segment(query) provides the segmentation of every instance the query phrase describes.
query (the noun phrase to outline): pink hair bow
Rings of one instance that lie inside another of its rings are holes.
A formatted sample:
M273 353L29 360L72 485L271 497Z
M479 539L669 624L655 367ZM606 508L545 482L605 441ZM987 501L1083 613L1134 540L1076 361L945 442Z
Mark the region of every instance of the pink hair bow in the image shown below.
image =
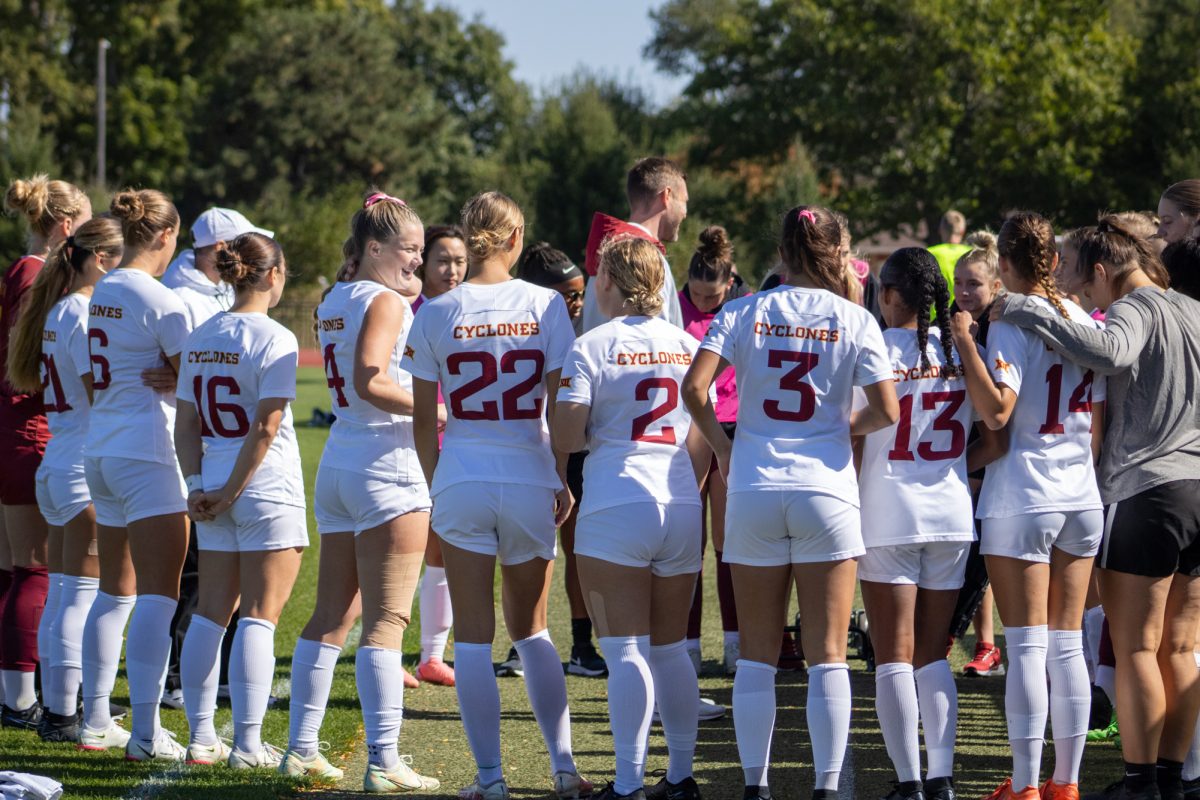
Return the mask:
M402 199L392 196L382 192L376 192L370 196L364 201L363 208L367 209L380 202L385 201L390 201L395 202L402 206L406 206L406 202Z
M798 219L807 219L811 223L816 224L816 219L814 214L810 209L805 209L798 212Z

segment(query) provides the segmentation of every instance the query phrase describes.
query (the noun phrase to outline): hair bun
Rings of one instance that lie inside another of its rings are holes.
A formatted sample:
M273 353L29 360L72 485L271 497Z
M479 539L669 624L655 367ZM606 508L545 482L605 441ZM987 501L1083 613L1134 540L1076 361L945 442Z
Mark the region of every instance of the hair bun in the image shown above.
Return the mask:
M117 193L113 198L109 207L112 213L128 223L134 223L143 219L146 213L145 203L137 191L127 190Z
M699 235L699 243L698 251L706 260L715 261L726 261L731 259L733 249L726 230L722 226L712 225L705 228Z
M249 272L250 268L236 251L229 248L225 248L218 251L216 255L216 267L223 281L235 286L245 279Z
M44 174L39 174L27 179L17 179L12 181L6 193L5 200L6 207L12 210L20 212L32 221L37 220L46 212L49 201L49 177Z
M972 232L966 239L964 243L977 250L990 251L996 250L997 246L997 236L990 231L984 229Z

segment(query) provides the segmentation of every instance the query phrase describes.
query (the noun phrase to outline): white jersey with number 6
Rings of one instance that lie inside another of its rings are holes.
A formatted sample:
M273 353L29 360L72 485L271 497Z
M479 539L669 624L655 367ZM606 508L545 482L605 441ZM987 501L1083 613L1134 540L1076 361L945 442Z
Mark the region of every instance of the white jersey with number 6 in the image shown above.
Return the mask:
M1009 386L1018 396L1008 424L1009 442L1007 454L987 468L976 515L982 519L1052 511L1102 509L1092 457L1092 403L1105 400L1104 379L1053 352L1037 335L1003 322L995 322L989 327L987 362L995 383ZM1073 302L1062 299L1072 322L1097 328L1102 326ZM1048 308L1054 309L1047 299L1039 298Z
M686 443L692 419L680 401L680 385L699 343L689 334L659 318L626 315L600 325L577 340L564 366L556 400L590 406L588 429L588 456L584 468L584 481L588 488L582 500L580 515L619 505L636 502L700 504L700 498Z
M177 466L173 442L175 395L171 392L159 392L143 384L142 371L164 366L164 359L181 353L191 328L185 306L178 296L144 271L122 267L100 279L91 298L88 331L93 379L94 400L89 419L87 457L113 456Z
M712 322L701 347L717 354L736 367L738 378L739 410L728 485L730 493L758 490L801 490L829 494L857 507L859 500L849 432L853 387L870 385L894 378L878 324L866 310L826 290L785 285L727 303Z
M319 305L317 311L317 329L335 421L322 455L321 464L333 468L372 475L399 483L424 483L424 478L416 457L412 417L392 414L377 407L358 395L354 388L353 375L355 355L365 316L371 304L380 295L393 290L373 281L359 280L336 284ZM388 376L401 387L411 392L411 376L399 365L413 322L413 314L408 303L404 301L402 329L389 358Z
M41 463L45 469L59 472L82 471L85 444L87 436L90 405L81 376L91 371L88 337L89 296L77 292L69 294L57 302L48 313L43 332L41 363L44 404L51 437Z
M557 489L561 488L545 423L545 374L561 368L576 338L561 294L517 279L490 285L466 283L422 305L410 336L403 364L415 377L441 384L448 416L441 453L431 489L433 496L456 483L467 481L514 483Z
M866 435L860 477L861 511L864 543L868 547L916 544L939 541L972 541L974 537L973 509L967 481L965 451L974 413L963 378L947 379L944 375L945 360L938 329L930 326L926 350L931 365L927 370L922 368L915 329L892 328L882 332L895 378L901 416L896 424Z
M205 491L219 490L228 480L261 401L268 398L295 399L298 344L294 334L264 314L225 312L200 325L189 338L182 355L177 394L179 401L193 403L199 417L204 449L201 475ZM242 495L304 507L304 494L299 453L289 404L285 408L280 426L264 458Z

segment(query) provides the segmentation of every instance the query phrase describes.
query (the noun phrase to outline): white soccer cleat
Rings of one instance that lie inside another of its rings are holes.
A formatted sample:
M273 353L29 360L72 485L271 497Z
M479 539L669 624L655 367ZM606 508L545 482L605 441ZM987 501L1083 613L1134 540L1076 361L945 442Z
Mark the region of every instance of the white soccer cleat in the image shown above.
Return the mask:
M555 793L559 800L576 800L592 796L594 786L576 772L563 771L555 773L553 780Z
M96 730L89 728L85 725L81 725L77 749L85 751L103 751L112 748L125 748L131 737L130 732L121 727L114 721L106 729Z
M175 735L166 729L161 729L153 742L146 742L130 738L125 747L125 760L130 761L144 761L153 760L176 761L184 761L188 750L175 739Z
M264 742L257 752L246 752L239 750L235 747L230 750L227 760L228 766L232 769L278 769L282 762L284 753L278 748Z
M726 715L727 711L726 707L710 699L700 696L697 709L697 721L710 721L722 718ZM661 723L661 719L658 708L656 703L652 716L652 723Z
M509 800L509 791L506 783L503 778L485 786L481 785L477 776L475 781L470 785L459 790L458 795L459 800Z
M188 745L187 750L186 763L190 765L212 765L227 761L231 752L231 746L226 742L218 739L215 744L207 745L193 742Z
M411 766L412 760L411 755L400 755L400 762L389 770L374 764L369 764L364 778L364 792L371 793L392 794L435 791L440 788L440 782L436 779L418 774ZM488 797L487 800L508 800L506 787L503 798Z
M335 782L344 779L344 771L332 765L324 755L319 751L310 758L306 758L289 748L284 755L278 769L280 773L296 777L310 777Z

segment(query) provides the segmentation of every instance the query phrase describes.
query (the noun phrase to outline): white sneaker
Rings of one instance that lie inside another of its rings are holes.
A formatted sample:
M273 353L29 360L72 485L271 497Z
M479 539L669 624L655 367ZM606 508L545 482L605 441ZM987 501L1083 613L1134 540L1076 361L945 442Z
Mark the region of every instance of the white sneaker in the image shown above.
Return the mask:
M310 758L305 758L295 751L289 748L286 752L278 768L280 773L296 777L311 777L334 782L343 780L345 771L332 765L324 755L319 751ZM320 743L327 748L328 744Z
M186 763L192 765L211 765L227 761L230 755L231 749L230 744L218 738L215 744L207 745L193 742L188 745L187 750Z
M562 771L555 774L553 779L555 792L558 800L575 800L592 796L594 786L576 772L570 772Z
M434 791L440 788L440 782L436 779L420 775L411 767L412 755L400 755L400 762L390 770L374 764L369 764L364 779L364 792L389 794ZM506 789L503 800L507 800L507 791ZM488 800L502 800L499 798L488 798Z
M717 703L711 699L700 697L698 705L698 712L697 717L698 721L710 721L722 718L726 713L726 707ZM661 719L658 708L656 703L652 716L652 723L661 723Z
M724 643L724 667L726 675L735 675L737 667L737 662L740 657L740 641L736 639Z
M160 699L160 704L165 708L180 710L185 708L183 693L181 688L176 688L172 689L165 686Z
M469 786L459 790L458 795L459 800L509 800L509 792L506 781L502 778L486 786L480 784L478 776L477 775L475 781Z
M153 742L147 742L130 738L125 747L125 760L132 761L162 760L171 761L183 761L186 757L187 749L175 739L175 734L165 729L160 729L158 736Z
M103 730L96 730L89 728L85 725L81 725L79 739L77 746L78 750L91 751L102 751L112 748L123 748L128 744L131 734L114 722L110 722L109 727Z
M257 769L261 768L278 769L283 759L283 751L276 747L264 742L257 752L250 753L239 750L235 747L230 749L227 759L228 766L232 769Z

